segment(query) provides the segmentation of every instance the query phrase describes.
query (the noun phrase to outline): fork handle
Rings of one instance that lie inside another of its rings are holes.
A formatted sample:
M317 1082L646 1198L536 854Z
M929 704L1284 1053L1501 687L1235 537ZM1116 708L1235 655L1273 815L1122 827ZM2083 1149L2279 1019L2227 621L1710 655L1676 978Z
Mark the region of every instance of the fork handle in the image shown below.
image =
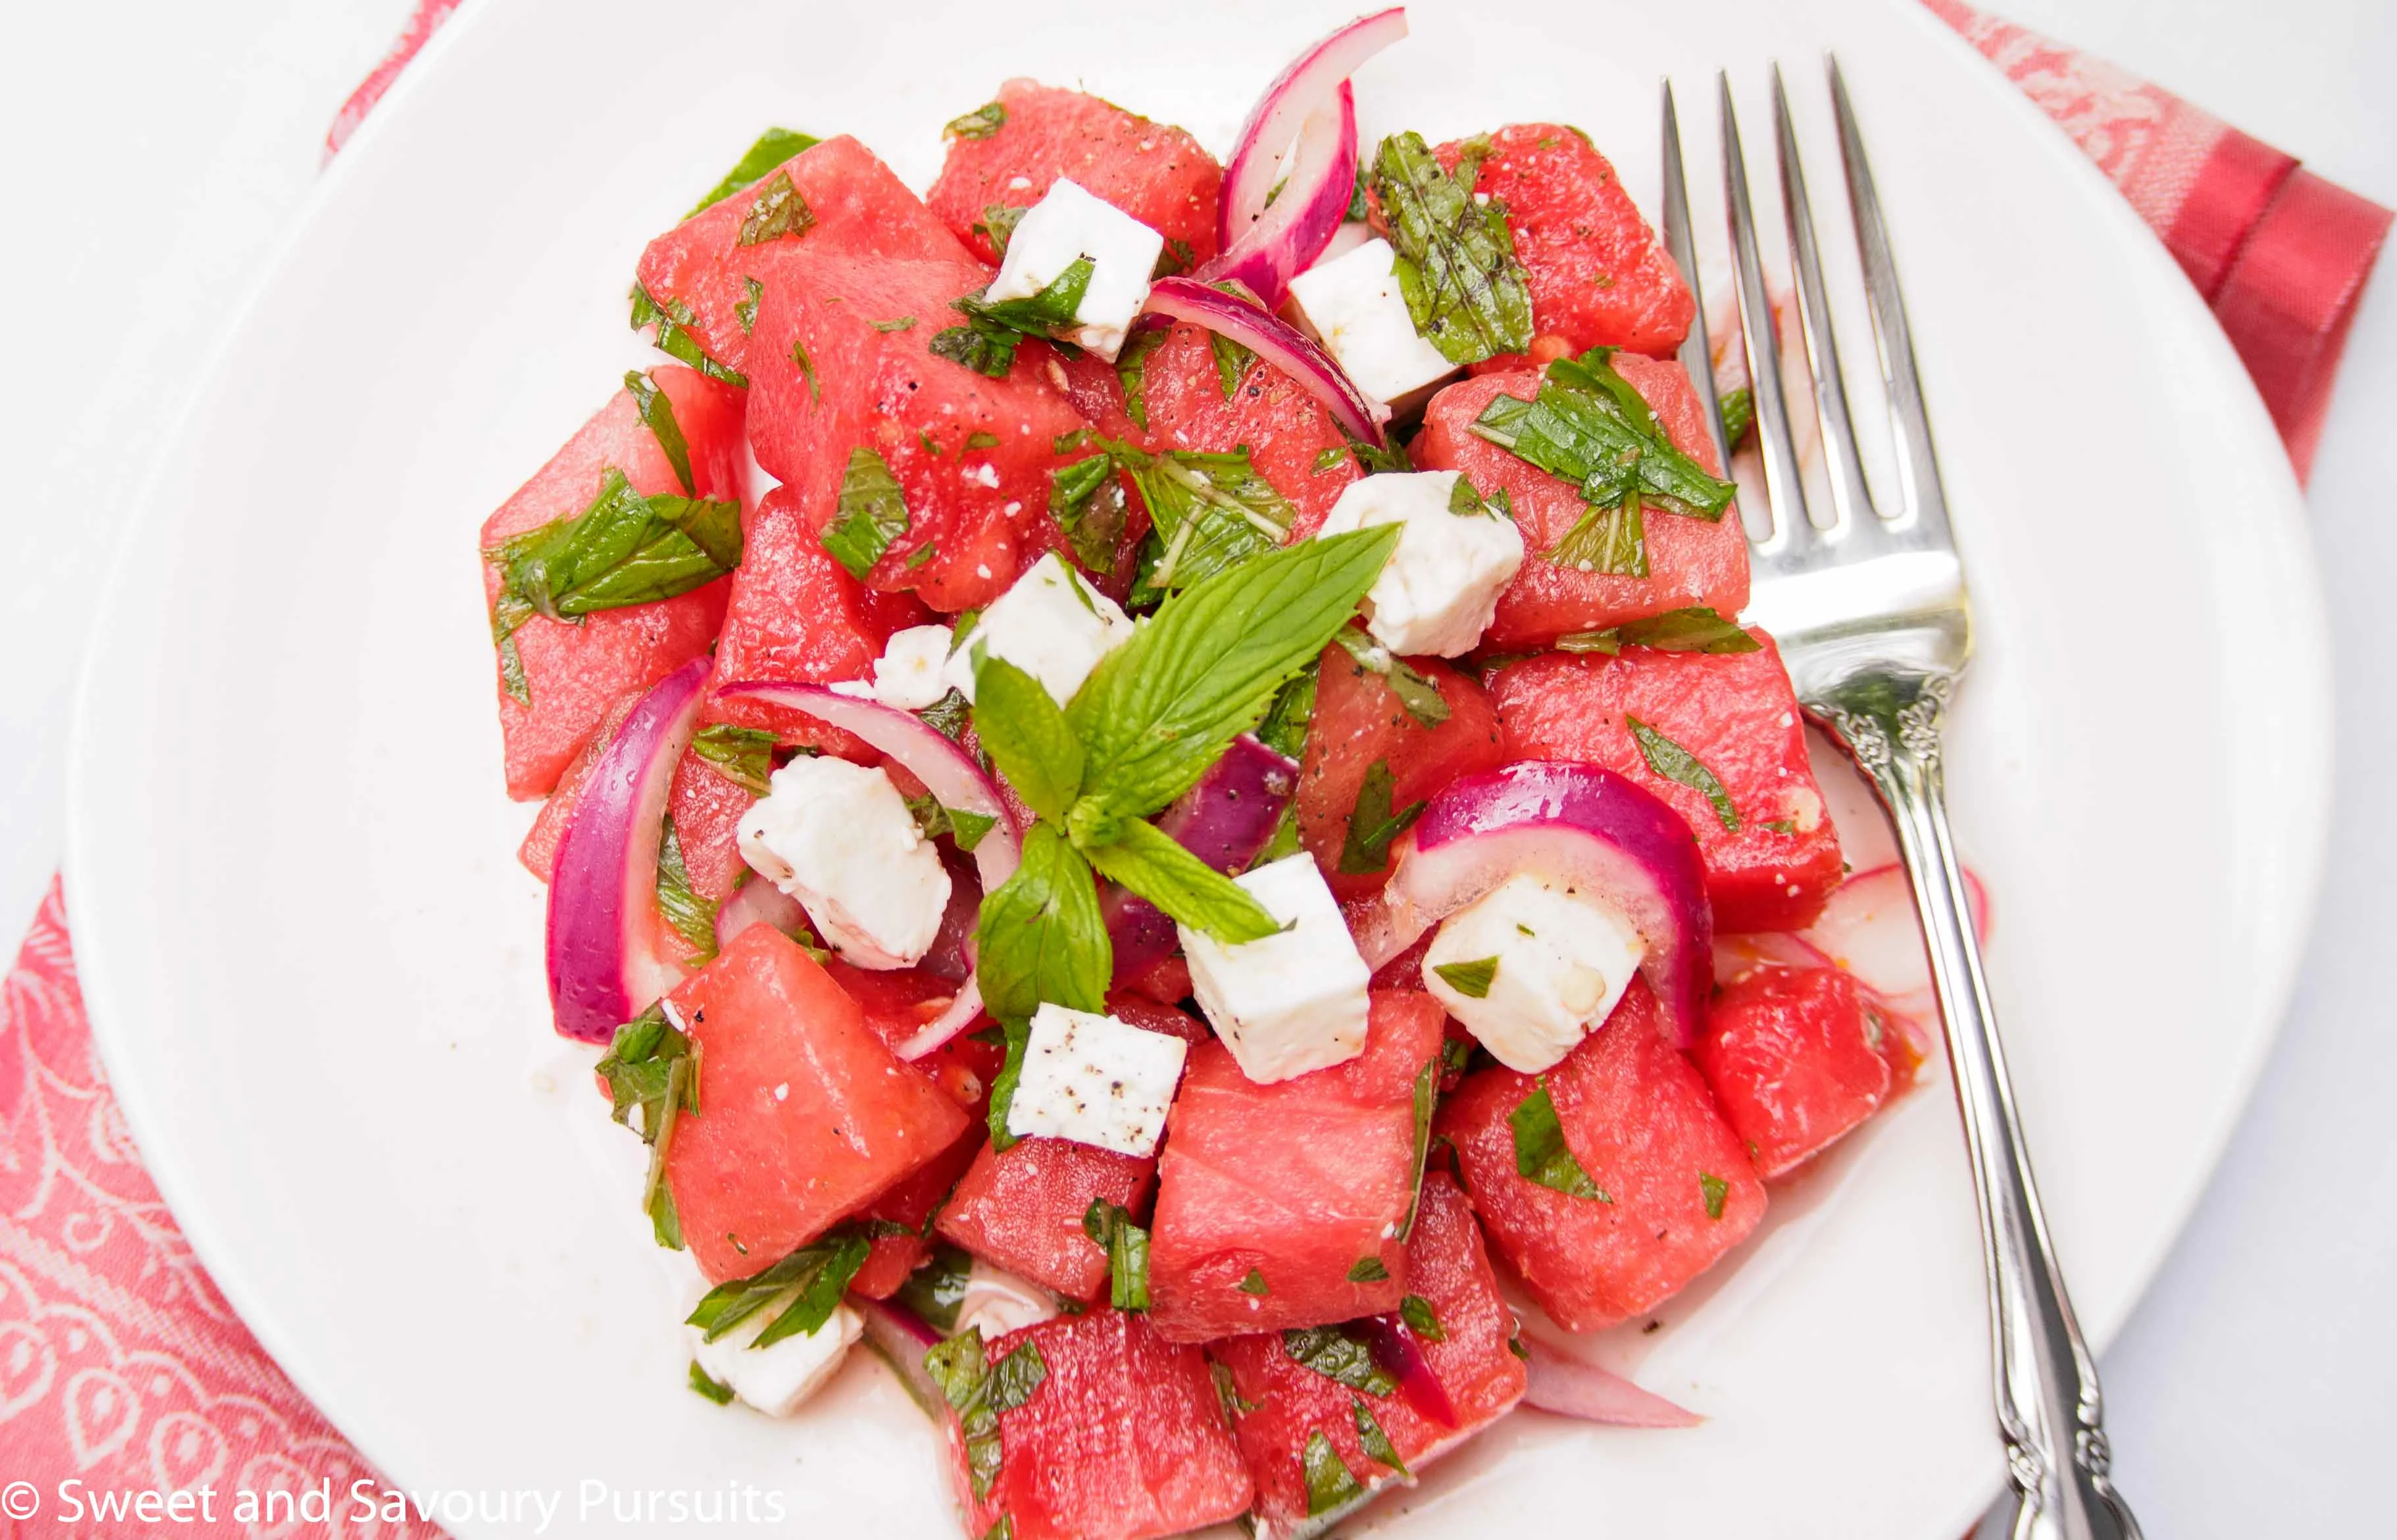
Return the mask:
M1995 1405L2017 1505L2010 1533L2017 1540L2139 1540L2139 1528L2111 1484L2098 1380L2055 1258L2015 1105L1964 885L1948 822L1937 729L1919 718L1914 730L1871 745L1881 752L1858 757L1893 817L1924 931L1977 1193L1990 1313Z

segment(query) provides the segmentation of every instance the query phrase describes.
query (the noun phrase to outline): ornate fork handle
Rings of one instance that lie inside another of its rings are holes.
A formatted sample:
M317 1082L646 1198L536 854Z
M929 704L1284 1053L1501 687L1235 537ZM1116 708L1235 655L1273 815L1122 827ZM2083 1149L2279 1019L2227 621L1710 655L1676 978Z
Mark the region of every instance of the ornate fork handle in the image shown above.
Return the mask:
M1839 691L1843 703L1817 708L1873 783L1894 820L1925 934L1979 1202L1986 1279L1990 1305L1996 1410L2017 1501L2015 1540L2139 1540L2139 1528L2111 1485L2098 1379L2056 1263L2016 1114L1945 803L1939 724L1953 677L1933 674L1869 676Z

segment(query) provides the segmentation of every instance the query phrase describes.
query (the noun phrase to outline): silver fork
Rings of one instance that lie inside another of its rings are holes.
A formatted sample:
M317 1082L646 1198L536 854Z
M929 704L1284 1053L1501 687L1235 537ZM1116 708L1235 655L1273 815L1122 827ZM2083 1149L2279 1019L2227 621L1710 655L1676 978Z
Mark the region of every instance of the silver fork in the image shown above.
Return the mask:
M1776 149L1801 321L1833 507L1828 523L1812 518L1794 442L1729 79L1719 75L1724 176L1743 334L1773 522L1768 534L1750 537L1756 588L1749 617L1776 636L1803 708L1855 759L1892 814L1926 936L1979 1204L1991 1328L1995 1407L2015 1498L2015 1540L2138 1540L2140 1530L2112 1486L2097 1377L2055 1258L2017 1117L1944 803L1942 716L1971 653L1970 615L1884 221L1848 93L1835 60L1828 61L1829 86L1896 450L1900 506L1884 516L1862 472L1829 315L1799 150L1777 64L1772 77ZM1694 291L1697 285L1677 120L1669 80L1663 88L1664 234ZM1700 390L1718 448L1725 447L1701 307L1681 358Z

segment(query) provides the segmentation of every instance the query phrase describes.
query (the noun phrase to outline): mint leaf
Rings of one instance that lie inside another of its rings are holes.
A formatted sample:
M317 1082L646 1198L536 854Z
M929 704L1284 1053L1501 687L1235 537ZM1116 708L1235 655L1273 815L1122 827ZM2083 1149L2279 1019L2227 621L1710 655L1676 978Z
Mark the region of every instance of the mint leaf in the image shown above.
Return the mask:
M1445 1342L1446 1335L1429 1302L1420 1295L1407 1294L1401 1299L1400 1317L1410 1330L1427 1342Z
M1723 1213L1729 1185L1725 1179L1713 1173L1701 1172L1699 1180L1706 1211L1710 1221L1720 1221Z
M1760 651L1761 645L1733 621L1707 607L1687 607L1623 624L1614 629L1619 643L1667 651L1734 654Z
M996 133L1007 121L1007 110L1001 102L995 100L950 121L943 129L943 138L976 140L987 138Z
M931 1253L901 1285L893 1297L943 1334L954 1330L971 1273L972 1259L969 1252L944 1239L934 1244Z
M1003 886L984 897L980 910L978 976L987 1010L1002 1021L1027 1020L1043 1000L1094 1013L1103 1013L1113 957L1089 865L1052 824L1038 822L1027 831L1019 869Z
M1283 685L1309 663L1348 618L1386 561L1400 529L1393 524L1278 548L1175 595L1125 643L1105 657L1066 708L1086 750L1084 786L1122 818L1144 817L1172 801L1217 759L1234 736L1257 726Z
M1211 330L1208 334L1222 395L1227 400L1232 397L1249 368L1255 361L1257 356L1252 350L1223 334Z
M1301 1459L1307 1493L1307 1512L1310 1519L1332 1513L1361 1501L1367 1494L1366 1490L1359 1483L1325 1434L1319 1428L1311 1431Z
M1104 576L1112 572L1128 515L1128 503L1109 454L1102 453L1052 470L1049 509L1065 534L1077 560L1085 570Z
M820 142L817 137L778 127L769 127L727 174L684 216L685 220L749 187L791 158Z
M1004 1019L998 1029L1007 1050L1002 1065L993 1081L986 1117L990 1145L994 1152L1003 1152L1020 1141L1007 1127L1013 1095L1019 1085L1028 1043L1029 1022L1024 1019Z
M750 1278L728 1281L709 1291L685 1321L702 1330L703 1341L712 1343L772 1304L781 1309L750 1346L758 1349L793 1335L812 1333L830 1319L849 1283L868 1254L870 1244L862 1233L846 1227L830 1232Z
M1525 272L1515 257L1513 241L1500 203L1477 204L1472 194L1479 158L1468 156L1453 177L1443 170L1419 134L1409 132L1385 138L1375 156L1372 185L1387 220L1398 280L1416 330L1452 363L1464 365L1528 348L1533 335L1532 306Z
M623 377L624 387L634 398L640 420L649 429L676 474L678 482L686 495L696 496L696 491L687 441L679 429L671 400L657 387L652 378L636 371L628 371Z
M1529 403L1512 395L1494 396L1471 426L1471 431L1553 475L1576 484L1587 501L1600 508L1614 508L1635 499L1671 512L1712 522L1720 519L1736 493L1735 484L1711 475L1674 446L1654 411L1610 363L1613 348L1600 347L1573 359L1559 359L1547 367L1537 396Z
M1333 638L1359 666L1384 679L1412 719L1426 729L1437 728L1451 716L1447 702L1436 685L1359 626L1352 623L1336 632Z
M743 277L745 298L734 303L736 318L745 334L754 332L757 309L763 294L763 283L753 277Z
M815 224L815 218L786 170L777 170L758 192L738 231L735 244L744 248L802 234Z
M512 642L515 631L536 614L569 623L590 613L676 597L730 572L742 559L739 504L666 495L645 497L633 491L623 472L609 468L593 502L581 514L559 519L486 549L484 558L502 568L502 589L493 608L493 636L502 652L503 674L512 673L511 693L523 674Z
M1433 971L1459 994L1471 998L1486 998L1498 971L1499 959L1495 955L1482 958L1436 965Z
M1134 1224L1128 1211L1101 1198L1093 1199L1081 1223L1088 1237L1109 1254L1110 1304L1118 1310L1144 1311L1149 1308L1149 1236L1147 1230Z
M885 321L877 321L871 323L877 331L887 334L905 331L913 328L917 324L917 318L913 315L904 315Z
M1385 1281L1390 1278L1386 1266L1377 1255L1359 1258L1348 1270L1346 1276L1348 1281L1360 1283Z
M728 1405L734 1399L735 1393L730 1386L713 1377L694 1359L689 1365L688 1384L690 1389L718 1406Z
M1535 1089L1509 1115L1518 1172L1522 1177L1567 1196L1612 1203L1612 1198L1595 1185L1569 1148L1544 1075L1535 1081Z
M1749 387L1740 386L1722 394L1719 399L1719 409L1726 445L1736 450L1756 424L1753 395Z
M1296 516L1294 507L1253 467L1247 448L1223 452L1178 450L1153 456L1128 446L1116 446L1115 457L1131 473L1152 516L1158 555L1140 574L1139 587L1159 593L1186 587L1281 545Z
M1237 1286L1242 1292L1260 1297L1270 1295L1270 1287L1259 1269L1252 1267Z
M920 719L954 742L959 742L971 716L971 706L960 691L953 688L934 703L917 713ZM969 611L957 617L957 624L962 630L970 628L974 612Z
M1150 824L1136 819L1122 821L1117 842L1084 847L1084 854L1099 873L1154 904L1178 925L1197 930L1226 946L1254 941L1278 933L1283 928L1251 894Z
M1386 759L1377 759L1369 767L1360 785L1336 868L1345 875L1366 875L1383 870L1387 864L1389 847L1421 814L1427 804L1421 799L1393 811L1394 779Z
M798 368L808 383L811 405L820 404L821 396L820 382L815 372L810 359L801 341L794 338L789 352L790 359Z
M1126 413L1135 424L1145 430L1147 425L1145 397L1145 367L1147 356L1171 337L1171 328L1158 328L1131 333L1118 353L1115 367L1124 397Z
M976 700L972 715L980 743L1004 778L1040 817L1062 823L1084 784L1084 746L1043 685L1002 657L984 657L975 671Z
M1552 547L1538 554L1553 565L1582 572L1645 578L1651 575L1644 541L1644 521L1637 498L1628 498L1613 507L1588 506L1580 519Z
M1249 1401L1239 1394L1236 1378L1228 1366L1219 1360L1211 1360L1210 1368L1219 1403L1228 1425L1241 1415L1257 1410L1260 1403Z
M713 723L698 730L692 737L690 749L732 782L762 797L770 793L773 751L778 743L777 734L765 730L742 727L728 723Z
M920 832L928 838L949 837L961 852L971 853L996 823L996 817L948 808L928 794L904 799Z
M1024 215L1029 212L1029 208L997 205L987 205L983 211L983 219L971 226L988 239L996 255L1003 261L1014 231Z
M1002 1462L998 1415L1023 1406L1045 1380L1048 1371L1036 1343L1024 1342L995 1364L989 1363L978 1327L933 1346L925 1354L925 1366L959 1418L971 1483L977 1497L987 1497Z
M1697 790L1707 797L1726 831L1735 833L1743 826L1726 787L1705 764L1686 749L1640 720L1627 715L1625 721L1650 769L1658 775Z
M1318 666L1310 666L1291 679L1277 695L1273 704L1254 733L1266 746L1292 760L1303 759L1317 693L1319 673Z
M969 316L966 326L944 328L927 344L931 352L993 379L1008 374L1022 339L1034 336L1058 341L1052 334L1075 326L1078 309L1095 269L1089 257L1078 257L1037 295L998 301L988 301L985 289L953 301L953 307Z
M677 1103L686 1110L697 1112L697 1083L694 1076L674 1080L672 1067L697 1056L688 1037L670 1024L662 1005L653 1005L637 1019L618 1028L609 1051L595 1067L609 1088L613 1120L632 1128L632 1109L639 1108L642 1121L636 1132L653 1147L666 1134L668 1110Z
M1396 1388L1397 1379L1375 1360L1368 1344L1341 1324L1284 1330L1282 1335L1286 1356L1306 1367L1352 1389L1378 1396L1389 1396Z
M877 451L861 445L851 449L838 489L837 516L819 535L823 548L857 580L864 583L878 560L910 529L910 518L901 489L887 462Z
M1429 1150L1432 1123L1438 1099L1442 1059L1437 1057L1421 1067L1413 1086L1413 1145L1411 1164L1413 1177L1408 1211L1396 1234L1401 1242L1409 1239L1420 1209L1421 1190Z
M686 861L670 814L663 821L654 892L662 917L692 949L689 961L691 967L703 966L716 956L715 931L717 905L692 890Z
M690 329L697 318L686 302L671 299L661 304L637 282L630 291L632 329L637 330L655 326L654 343L662 352L709 377L744 390L749 383L745 375L716 359L703 350Z
M1362 1451L1371 1458L1404 1477L1408 1473L1393 1443L1362 1400L1353 1400L1352 1407L1354 1423Z
M1554 649L1569 653L1617 656L1622 649L1618 627L1570 634L1559 636L1553 644Z

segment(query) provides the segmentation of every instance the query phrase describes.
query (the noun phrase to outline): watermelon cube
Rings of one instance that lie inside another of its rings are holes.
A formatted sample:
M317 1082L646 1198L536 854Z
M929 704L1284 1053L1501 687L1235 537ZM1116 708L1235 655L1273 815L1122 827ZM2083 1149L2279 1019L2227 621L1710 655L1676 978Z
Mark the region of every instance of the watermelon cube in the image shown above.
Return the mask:
M719 1281L760 1271L867 1204L953 1145L971 1124L969 1116L920 1072L898 1060L866 1024L861 1009L801 947L773 929L760 924L743 931L718 957L667 997L700 1056L698 1111L677 1120L666 1152L665 1174L687 1246L707 1278Z
M1665 359L1680 346L1695 315L1695 300L1674 262L1603 155L1577 129L1548 124L1510 125L1486 137L1487 152L1480 163L1475 190L1503 206L1518 260L1525 269L1533 307L1534 346L1549 356L1573 355L1602 343ZM1453 141L1434 151L1445 168L1454 172L1466 143ZM1491 372L1527 362L1519 357L1491 360L1481 368Z
M1643 516L1648 576L1583 571L1542 558L1580 521L1587 506L1578 489L1472 433L1470 425L1499 394L1531 400L1539 393L1540 375L1525 370L1479 376L1449 386L1433 398L1411 452L1419 468L1460 470L1485 497L1505 489L1531 553L1499 603L1483 645L1492 651L1525 650L1548 645L1561 635L1617 625L1682 607L1707 606L1728 618L1748 602L1749 574L1747 542L1735 506L1713 522L1651 507ZM1709 474L1721 474L1696 394L1679 364L1620 353L1613 365L1658 414L1671 442Z
M1190 271L1216 255L1217 191L1222 172L1214 158L1185 130L1140 117L1097 97L1019 78L1004 82L993 105L969 116L977 131L951 132L945 164L927 197L931 211L983 259L997 263L1004 250L995 233L1013 229L1008 211L1027 208L1040 200L1057 179L1064 177L1165 236L1170 271Z
M1405 1480L1517 1405L1526 1390L1526 1364L1511 1348L1516 1319L1501 1295L1470 1205L1451 1177L1437 1172L1426 1175L1409 1253L1409 1298L1400 1313L1346 1329L1346 1336L1376 1351L1374 1363L1391 1381L1386 1390L1352 1385L1312 1367L1292 1352L1312 1344L1274 1332L1238 1336L1210 1345L1210 1355L1230 1373L1234 1430L1257 1493L1255 1515L1258 1540L1285 1540L1328 1522L1330 1512L1392 1483ZM1319 1436L1338 1465L1328 1464Z
M984 1129L973 1122L948 1148L864 1207L857 1215L869 1228L869 1255L848 1284L850 1292L864 1298L889 1298L931 1253L931 1223L984 1143Z
M1335 643L1321 655L1315 702L1293 802L1299 837L1343 899L1377 892L1387 875L1390 818L1436 794L1460 776L1496 768L1505 761L1498 721L1480 686L1445 663L1428 659L1409 660L1409 665L1436 687L1448 716L1435 727L1424 727L1386 681ZM1355 820L1370 777L1374 788L1362 827ZM1379 802L1386 783L1386 807Z
M984 1145L936 1222L939 1234L998 1266L1075 1299L1097 1300L1108 1292L1109 1254L1087 1234L1082 1222L1095 1200L1130 1211L1135 1222L1145 1220L1158 1162L1064 1139L1026 1136L999 1150Z
M1507 757L1588 760L1627 776L1675 808L1691 826L1705 862L1716 928L1721 933L1793 930L1812 924L1842 877L1839 839L1810 765L1800 713L1786 669L1769 635L1751 628L1759 650L1721 655L1626 647L1618 657L1551 654L1509 665L1491 685ZM1707 788L1670 751L1678 744L1717 784Z
M998 1337L984 1348L984 1368L952 1376L950 1399L970 1401L965 1418L952 1413L948 1424L952 1480L969 1535L1023 1540L1151 1540L1233 1519L1249 1507L1253 1492L1222 1411L1207 1359L1199 1348L1167 1342L1137 1314L1104 1309L1044 1321Z
M744 370L760 293L788 262L821 252L864 253L917 260L960 254L944 226L872 153L853 138L842 136L817 143L748 187L694 214L649 244L636 267L641 289L696 341L707 357L735 373ZM806 217L796 217L785 205L780 223L797 227L769 238L757 238L772 228L784 177Z
M611 705L629 691L638 694L708 649L722 622L729 584L721 579L672 599L599 611L572 623L534 615L513 634L529 700L513 697L504 677L497 680L508 794L520 801L547 795L588 741ZM632 490L645 496L682 493L677 475L628 391L619 391L551 460L485 522L479 539L486 553L516 536L586 511L611 470L622 471ZM737 502L743 497L742 394L689 369L669 364L651 371L686 441L697 496ZM486 604L496 604L503 580L498 564L484 560Z
M1397 1236L1413 1198L1423 1135L1417 1122L1418 1089L1436 1072L1445 1012L1430 996L1413 990L1373 992L1364 1051L1355 1060L1267 1086L1249 1081L1221 1042L1193 1050L1169 1120L1150 1244L1152 1320L1168 1339L1191 1342L1239 1332L1307 1326L1395 1310L1405 1289L1406 1247Z
M1545 1076L1527 1076L1498 1066L1473 1073L1440 1108L1439 1125L1453 1145L1462 1177L1491 1240L1553 1319L1571 1332L1602 1328L1647 1311L1698 1276L1753 1230L1765 1211L1765 1192L1737 1134L1724 1122L1702 1077L1660 1034L1655 1005L1643 982L1635 982L1609 1020Z
M1737 979L1719 993L1694 1054L1727 1123L1746 1144L1758 1170L1768 1182L1788 1174L1866 1120L1888 1096L1894 1075L1882 1050L1885 1027L1853 977L1841 969L1763 967Z
M863 473L894 479L905 515L904 532L891 531L863 580L882 593L911 590L935 609L952 612L990 603L1044 553L1065 542L1048 508L1051 472L1070 457L1055 442L1084 428L1084 419L1043 380L1044 342L1025 342L1004 378L993 379L928 350L932 340L962 318L951 302L985 286L989 273L960 249L950 261L912 261L823 255L794 265L760 303L751 366L750 438L759 464L784 483L822 533L838 518L843 482Z
M748 870L738 846L738 822L757 799L756 794L726 774L714 761L688 749L677 764L670 790L668 812L690 887L697 896L717 906L730 900Z

